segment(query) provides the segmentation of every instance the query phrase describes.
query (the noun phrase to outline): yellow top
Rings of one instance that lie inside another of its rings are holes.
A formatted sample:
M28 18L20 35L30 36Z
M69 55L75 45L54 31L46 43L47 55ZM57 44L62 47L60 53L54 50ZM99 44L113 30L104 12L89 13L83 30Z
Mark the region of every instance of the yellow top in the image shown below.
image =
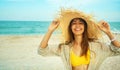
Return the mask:
M90 62L90 50L87 51L87 58L84 54L84 56L77 56L71 49L70 54L70 61L72 66L77 66L85 64L89 64Z

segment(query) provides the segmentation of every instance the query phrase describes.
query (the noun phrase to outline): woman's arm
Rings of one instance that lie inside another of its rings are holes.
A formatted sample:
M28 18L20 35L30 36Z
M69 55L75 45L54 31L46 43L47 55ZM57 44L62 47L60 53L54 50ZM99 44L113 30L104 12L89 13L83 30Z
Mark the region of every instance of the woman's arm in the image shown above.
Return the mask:
M46 48L48 44L48 42L51 36L54 31L58 26L59 25L59 21L53 21L49 27L48 30L43 39L41 42L39 47L44 48Z
M43 56L49 56L58 55L59 57L60 53L58 49L58 45L49 45L51 47L48 47L48 43L49 40L51 36L54 31L58 26L59 25L59 21L53 21L50 25L47 32L44 37L39 46L38 50L38 54L42 55Z
M104 21L100 21L98 25L98 26L103 32L107 34L107 35L111 41L113 45L120 48L120 42L116 40L110 29L110 27L108 23Z
M116 40L114 36L111 32L108 32L106 33L110 39L112 44L115 46L120 48L120 42Z

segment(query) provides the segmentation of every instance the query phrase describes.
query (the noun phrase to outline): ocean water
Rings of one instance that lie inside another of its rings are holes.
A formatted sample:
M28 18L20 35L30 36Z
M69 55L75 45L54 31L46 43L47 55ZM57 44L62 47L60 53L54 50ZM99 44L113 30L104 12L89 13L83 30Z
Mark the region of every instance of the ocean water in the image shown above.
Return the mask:
M0 21L0 35L10 35L8 34L18 35L33 34L43 34L47 31L48 27L51 22L49 21ZM112 32L119 33L120 33L120 22L109 22L109 23L111 27Z
M49 21L0 21L0 34L3 34L1 35L5 34L4 35L9 34L21 35L22 34L44 34L47 30L48 27L50 23Z

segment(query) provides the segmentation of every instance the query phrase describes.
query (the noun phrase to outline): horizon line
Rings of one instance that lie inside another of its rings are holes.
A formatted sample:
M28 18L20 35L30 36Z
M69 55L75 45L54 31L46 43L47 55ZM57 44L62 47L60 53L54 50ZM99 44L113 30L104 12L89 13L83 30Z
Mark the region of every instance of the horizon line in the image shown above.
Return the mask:
M50 21L51 22L53 20L0 20L1 21ZM110 22L120 22L120 20L118 21L107 21Z

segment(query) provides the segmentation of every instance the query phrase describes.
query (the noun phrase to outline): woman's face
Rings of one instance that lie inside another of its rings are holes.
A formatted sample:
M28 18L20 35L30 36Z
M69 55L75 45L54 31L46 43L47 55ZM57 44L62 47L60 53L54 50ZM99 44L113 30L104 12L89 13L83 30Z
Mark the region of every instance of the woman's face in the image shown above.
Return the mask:
M84 31L84 23L82 22L78 19L74 19L72 23L72 24L71 28L74 35L82 35Z

